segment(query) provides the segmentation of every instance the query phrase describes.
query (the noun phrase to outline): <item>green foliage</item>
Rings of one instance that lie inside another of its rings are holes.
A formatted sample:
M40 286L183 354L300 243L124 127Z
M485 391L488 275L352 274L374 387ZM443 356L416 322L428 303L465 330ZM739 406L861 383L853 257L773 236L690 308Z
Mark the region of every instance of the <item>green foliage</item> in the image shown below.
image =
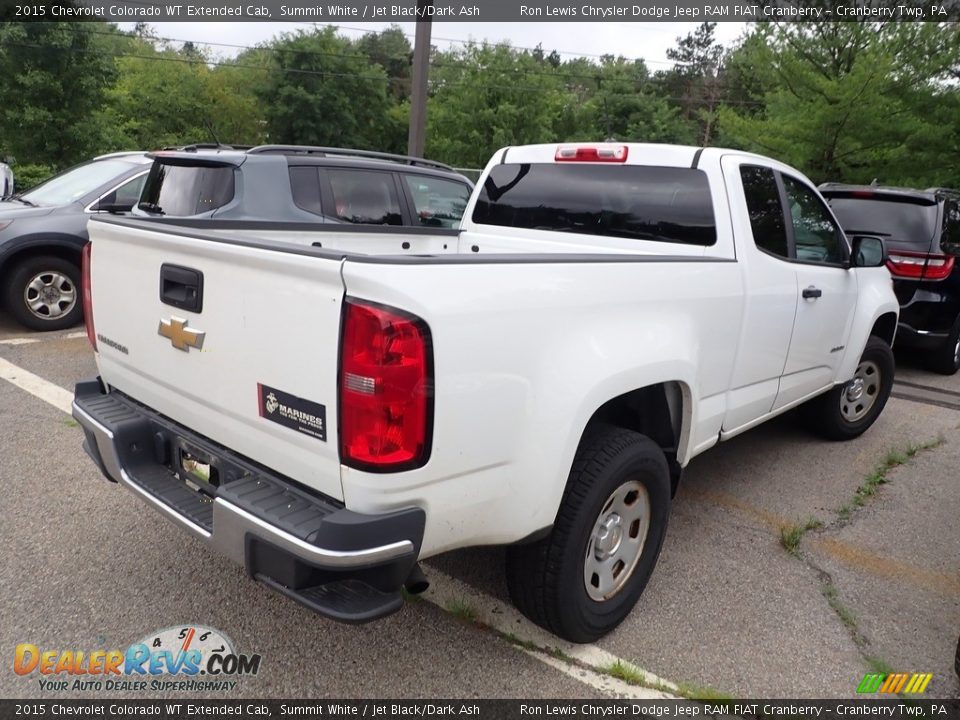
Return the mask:
M616 140L721 145L761 152L796 166L816 181L879 182L912 186L960 186L960 28L948 23L755 23L731 50L717 44L712 23L702 23L667 52L675 67L651 73L643 61L613 56L567 59L538 45L533 51L486 43L432 52L427 117L427 155L460 167L482 167L496 149L508 145L543 142ZM0 26L0 152L18 157L18 187L99 153L196 142L321 144L405 152L410 106L412 44L398 26L351 40L330 27L283 35L232 57L207 54L199 45L164 40L146 23L127 33L108 23L8 23Z
M41 23L4 23L0 28L0 146L25 163L64 166L80 161L104 145L101 127L90 120L104 102L106 90L115 79L115 71L110 58L98 52L89 30L102 24L45 22Z
M947 81L960 56L957 28L935 23L842 23L790 23L780 26L760 25L733 55L741 77L752 72L748 87L763 106L762 112L745 111L732 105L719 110L725 138L735 145L774 156L805 171L816 182L831 180L868 183L875 178L886 184L957 184L960 180L960 137L956 120L960 101L955 84Z
M285 35L271 45L273 52L268 82L259 89L259 98L264 110L270 142L380 149L388 145L390 135L388 78L383 68L370 60L348 39L337 35L334 27Z
M565 90L551 68L528 53L515 51L507 45L469 44L465 48L436 53L431 80L432 90L427 107L427 155L441 160L467 167L483 167L494 150L505 145L538 142L549 142L556 139L553 128L554 119L569 112L575 102L575 96Z
M13 169L15 177L15 188L17 193L24 192L38 185L46 180L56 173L56 168L50 165L34 164L17 164Z

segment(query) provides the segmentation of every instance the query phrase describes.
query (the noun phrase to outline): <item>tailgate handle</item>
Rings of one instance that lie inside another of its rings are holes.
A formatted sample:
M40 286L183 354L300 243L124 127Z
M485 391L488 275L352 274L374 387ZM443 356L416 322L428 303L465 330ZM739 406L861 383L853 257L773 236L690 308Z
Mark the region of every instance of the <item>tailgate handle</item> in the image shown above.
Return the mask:
M203 298L203 273L197 270L181 266L166 263L161 266L160 277L160 299L162 303L186 310L198 313L202 312Z

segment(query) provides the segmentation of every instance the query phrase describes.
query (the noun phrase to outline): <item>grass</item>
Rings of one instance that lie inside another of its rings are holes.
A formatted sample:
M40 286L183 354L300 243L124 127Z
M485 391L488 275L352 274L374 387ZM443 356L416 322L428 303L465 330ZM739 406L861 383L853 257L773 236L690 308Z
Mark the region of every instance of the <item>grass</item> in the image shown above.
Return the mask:
M871 656L864 656L864 660L872 673L883 674L890 674L894 672L893 668L882 659Z
M857 632L857 621L853 612L840 600L838 591L835 585L831 582L825 582L820 589L822 593L831 608L846 627L855 633Z
M505 633L500 633L502 638L513 645L529 651L542 651L540 647L533 642L521 639L512 633L507 632Z
M63 419L63 424L67 426L72 428L79 427L79 423L72 418L68 417Z
M783 548L792 555L796 555L800 544L805 534L809 531L823 527L823 522L814 517L809 517L805 523L796 525L783 525L780 529L780 541Z
M401 586L401 594L404 601L410 603L420 602L422 599L422 594L418 593L419 594L410 593L406 588Z
M708 702L728 702L733 700L733 697L714 688L707 686L700 686L681 682L678 686L678 693L687 699Z
M477 622L479 616L477 610L474 608L462 598L457 598L447 602L446 609L455 617L469 623L473 623Z
M844 521L848 520L856 509L863 507L871 497L879 491L880 487L888 482L888 474L894 469L905 464L917 454L922 451L932 449L937 447L946 441L942 435L935 439L921 444L911 444L903 450L890 450L876 467L856 490L850 502L843 505L837 511L839 518Z
M628 663L618 660L600 670L613 677L634 685L647 685L646 675L636 668Z

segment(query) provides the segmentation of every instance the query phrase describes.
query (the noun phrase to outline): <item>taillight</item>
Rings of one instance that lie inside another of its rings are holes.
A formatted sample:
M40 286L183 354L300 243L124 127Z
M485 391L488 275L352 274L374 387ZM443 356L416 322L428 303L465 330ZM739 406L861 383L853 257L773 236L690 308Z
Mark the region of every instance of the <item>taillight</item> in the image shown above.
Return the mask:
M924 280L942 280L948 277L952 272L955 260L953 256L920 253L905 251L889 252L887 266L894 277Z
M82 249L81 258L81 282L82 308L84 317L86 333L89 341L96 352L97 344L93 316L92 296L90 276L91 268L91 263L92 243L88 242Z
M341 461L349 466L376 472L395 471L419 467L425 464L429 456L432 427L432 347L429 329L423 320L394 308L348 299L345 304L341 349L341 365L339 387L339 426Z
M628 146L607 146L587 147L582 146L578 147L559 147L555 154L555 161L560 162L615 162L622 163L626 161L628 156Z

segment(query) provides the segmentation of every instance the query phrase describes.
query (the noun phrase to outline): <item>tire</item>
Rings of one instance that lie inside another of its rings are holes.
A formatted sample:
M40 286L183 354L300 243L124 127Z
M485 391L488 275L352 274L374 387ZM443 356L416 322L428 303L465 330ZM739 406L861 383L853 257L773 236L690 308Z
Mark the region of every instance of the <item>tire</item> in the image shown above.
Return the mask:
M853 379L810 401L804 408L805 420L812 431L830 440L850 440L863 434L874 422L883 410L892 389L895 367L893 352L888 344L876 336L870 336ZM853 382L859 379L861 392L857 396Z
M928 367L935 372L946 375L954 375L960 368L960 317L958 317L945 343L931 352L927 359Z
M566 640L582 643L595 641L618 626L636 604L656 564L666 531L672 495L667 461L661 449L648 437L615 426L599 425L589 429L580 443L551 534L539 541L508 547L506 559L507 583L511 599L518 609L533 622ZM606 569L602 586L599 574L589 571ZM612 517L619 506L620 525ZM599 555L609 555L603 562Z
M78 324L82 318L82 303L80 291L80 270L75 264L60 258L49 256L39 256L26 259L16 265L8 277L9 283L5 295L6 308L21 325L34 330L61 330Z

